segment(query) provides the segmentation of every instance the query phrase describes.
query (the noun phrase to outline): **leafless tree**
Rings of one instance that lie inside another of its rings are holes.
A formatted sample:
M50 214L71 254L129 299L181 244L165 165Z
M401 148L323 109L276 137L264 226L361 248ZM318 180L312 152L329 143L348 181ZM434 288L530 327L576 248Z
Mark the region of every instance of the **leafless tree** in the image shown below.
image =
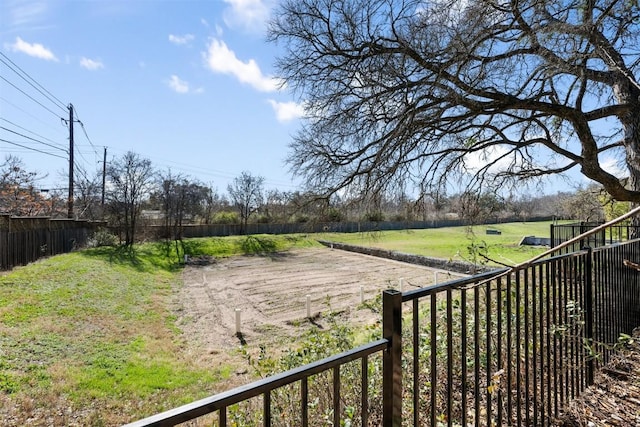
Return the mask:
M210 224L214 214L215 209L221 205L226 202L217 192L212 183L207 184L204 196L204 200L202 202L202 210L201 223L206 224Z
M603 206L600 200L601 195L601 190L597 185L592 185L584 189L579 189L565 200L565 204L564 208L569 214L572 219L587 222L600 222L604 220L604 216L605 214Z
M193 222L204 213L206 205L210 196L211 190L202 184L180 174L173 174L170 169L166 172L159 175L158 187L152 197L158 201L164 214L164 226L170 232L171 238L177 241L182 239L184 221Z
M101 200L102 184L102 171L96 171L93 175L80 166L76 166L75 193L75 199L74 201L77 218L93 220L102 219L103 213Z
M575 168L602 186L617 200L640 202L640 85L637 77L640 66L640 7L637 1L609 0L482 0L465 2L456 0L283 0L270 25L269 39L285 49L276 64L284 83L305 103L307 114L303 126L292 142L289 162L294 173L304 177L309 187L331 193L353 185L364 193L395 185L399 179L422 189L464 185L470 190L560 174ZM627 169L628 181L616 176L605 159L616 159Z
M292 196L291 194L285 191L281 191L276 189L271 189L266 191L265 197L265 201L260 212L263 212L265 217L271 222L280 223L286 223L288 220L291 213L290 203Z
M36 188L37 182L45 177L37 172L27 170L21 158L9 154L0 165L0 213L21 216L31 216L44 215L48 213L46 200L41 193L41 189Z
M234 178L233 182L229 184L227 190L229 194L231 202L238 211L240 215L242 228L240 232L245 234L249 217L261 207L264 198L263 191L263 186L264 178L260 176L254 176L250 173L244 170L239 177Z
M504 203L492 193L483 193L479 194L474 192L467 191L456 196L457 213L460 219L464 220L467 224L472 225L482 224L491 219L495 219L498 213L504 209Z
M135 241L136 228L144 200L148 199L154 182L154 172L150 160L142 158L137 154L132 152L128 152L121 157L111 162L107 170L108 181L106 196L108 201L105 206L110 216L110 223L117 225L124 234L124 246L131 246Z

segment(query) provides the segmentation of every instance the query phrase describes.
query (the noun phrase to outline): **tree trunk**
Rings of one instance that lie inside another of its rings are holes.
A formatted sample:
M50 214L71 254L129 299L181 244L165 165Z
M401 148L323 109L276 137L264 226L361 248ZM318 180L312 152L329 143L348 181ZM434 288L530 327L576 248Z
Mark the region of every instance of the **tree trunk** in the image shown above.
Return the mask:
M627 188L634 191L640 191L640 89L626 79L625 78L623 83L614 86L614 90L620 103L626 103L633 106L631 109L619 117L622 125L623 133L623 138L626 155L626 163L629 174L629 180L627 184ZM635 216L631 218L631 226L629 234L629 239L640 237L640 216ZM632 209L640 205L640 200L631 200L630 208Z

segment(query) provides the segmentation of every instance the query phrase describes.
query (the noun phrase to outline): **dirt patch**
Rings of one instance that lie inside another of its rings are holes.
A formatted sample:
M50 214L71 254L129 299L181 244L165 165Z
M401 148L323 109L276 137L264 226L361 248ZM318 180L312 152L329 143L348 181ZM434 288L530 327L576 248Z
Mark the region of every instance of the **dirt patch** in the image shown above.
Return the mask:
M309 294L310 312L316 327L323 327L323 317L330 311L339 312L351 323L372 322L381 319L381 315L360 306L361 288L365 300L372 300L385 289L392 287L399 289L399 281L402 277L404 290L427 286L434 283L434 269L360 254L324 248L314 248L287 252L270 256L242 256L219 260L208 265L189 266L184 269L184 286L178 296L181 306L179 323L188 338L191 351L214 356L238 346L242 340L249 346L278 345L300 334L300 328L308 325L306 301ZM236 309L240 310L242 338L236 336ZM444 274L439 277L440 281L451 279Z

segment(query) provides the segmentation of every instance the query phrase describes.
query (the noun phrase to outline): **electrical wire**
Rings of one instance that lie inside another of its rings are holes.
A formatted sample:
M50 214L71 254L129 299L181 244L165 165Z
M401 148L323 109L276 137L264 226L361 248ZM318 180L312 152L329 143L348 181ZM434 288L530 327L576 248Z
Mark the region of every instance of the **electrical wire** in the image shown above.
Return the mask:
M31 86L35 89L52 103L60 108L64 111L66 111L66 107L65 104L47 90L39 83L32 77L16 64L2 52L0 52L0 56L6 59L11 65L7 64L1 57L0 62L4 63L9 68ZM21 72L19 73L14 69L16 68Z
M0 62L6 66L46 99L58 108L65 112L69 109L62 101L45 88L26 72L16 64L2 52L0 52ZM174 167L187 173L195 175L206 175L226 179L233 179L236 175L232 173L194 166L162 159L157 159L161 162L160 166ZM29 140L64 152L69 154L68 150L56 146L54 141L32 132L27 129L7 120L3 119L9 123L40 138L34 138L4 127L0 128ZM1 75L0 78L34 102L58 118L68 123L68 120L57 113ZM75 108L74 109L74 117L81 126L84 136L89 143L95 156L99 156L97 150ZM64 159L64 157L4 139L0 139L2 141L24 149L41 153ZM288 187L298 188L294 185L265 179L265 183ZM34 118L42 123L49 125L4 98L0 97L4 101ZM78 162L74 162L73 169L86 178L86 174ZM83 151L77 150L79 157L87 164L91 164L86 158ZM42 139L49 140L54 145L46 143Z
M165 167L188 173L193 175L200 176L204 175L211 176L215 178L221 178L227 180L232 180L240 174L235 174L230 172L220 171L172 161L151 156L150 159L153 160L156 166ZM285 187L298 190L299 186L265 178L265 184L272 185L278 187ZM109 148L110 151L125 153L132 150L122 150Z
M0 76L0 78L33 101L52 114L59 119L60 115L49 108L18 87L2 76Z
M87 174L84 169L79 166L81 165L75 164L74 165L74 173L76 173L84 178L86 182L90 182L89 178L88 178Z
M7 99L1 96L0 95L0 100L1 100L18 110L27 115L33 119L46 126L57 131L60 131L60 128L54 126L50 123L44 121L32 114L20 107L16 105Z
M80 119L78 115L77 108L76 109L74 105L73 109L74 115L79 124L80 124L83 131L85 137L93 149L96 156L98 156L97 150L93 143L89 137L83 122Z
M67 158L56 154L44 151L31 147L25 146L21 144L14 141L10 141L5 139L0 138L0 142L4 142L12 145L20 147L27 150L37 152L62 159L67 160Z
M4 121L18 128L38 137L47 141L55 145L59 145L60 144L51 139L41 135L28 129L17 124L11 121L4 118L0 117L0 120ZM59 148L67 151L64 147Z
M89 161L85 158L83 153L81 151L75 150L74 149L74 154L78 154L84 162L85 163L89 164ZM74 163L77 163L77 158L76 156Z
M96 155L97 157L98 153L96 148L89 137L87 133L84 125L83 122L79 121L78 121L80 124L84 134L87 140L89 141L90 145L93 149L95 155Z
M49 147L52 148L62 151L68 154L68 151L59 147L36 139L20 133L4 127L0 125L0 129L10 132L14 134L33 141Z

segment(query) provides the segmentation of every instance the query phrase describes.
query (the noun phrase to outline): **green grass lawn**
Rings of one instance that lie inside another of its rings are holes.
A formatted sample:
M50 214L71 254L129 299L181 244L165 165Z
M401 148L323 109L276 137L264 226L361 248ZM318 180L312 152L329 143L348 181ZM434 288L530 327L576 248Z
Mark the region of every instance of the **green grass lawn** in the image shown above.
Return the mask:
M108 248L98 248L52 257L0 275L0 418L4 425L117 425L180 405L219 391L237 366L208 367L199 365L195 357L182 351L184 341L171 308L172 297L181 285L179 269L170 248L162 244L144 244L129 252ZM191 255L229 256L237 254L265 252L318 244L309 239L293 236L253 236L249 238L226 238L194 239L186 241L186 247Z
M531 222L525 223L520 222L468 227L449 227L433 229L390 231L355 233L323 233L321 238L332 241L357 245L375 247L439 258L474 262L474 251L478 252L480 247L485 247L487 256L497 262L511 265L525 261L543 252L545 248L518 245L523 236L549 237L551 222ZM485 233L488 228L501 231L501 235L489 235ZM476 262L485 260L475 257Z

